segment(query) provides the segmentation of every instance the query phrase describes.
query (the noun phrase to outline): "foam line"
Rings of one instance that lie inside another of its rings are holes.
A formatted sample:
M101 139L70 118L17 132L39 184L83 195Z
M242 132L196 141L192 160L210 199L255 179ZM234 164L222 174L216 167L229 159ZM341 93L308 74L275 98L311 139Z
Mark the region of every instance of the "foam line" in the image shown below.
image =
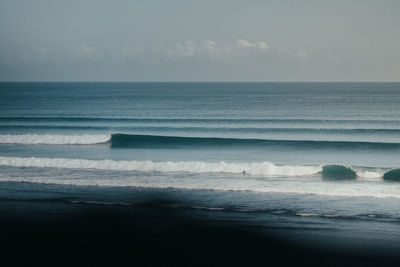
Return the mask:
M268 162L244 163L209 162L186 162L182 161L176 162L131 161L97 160L77 159L55 158L40 158L8 157L0 157L0 165L23 167L44 167L57 168L80 169L114 170L118 171L169 172L209 173L228 173L241 174L245 171L245 174L261 175L270 177L303 176L308 176L316 174L322 170L321 166L281 166Z
M107 142L111 139L111 135L91 135L87 134L81 135L58 135L46 134L42 135L34 134L12 135L9 134L5 135L0 135L0 144L25 144L30 145L39 144L62 145L68 145L72 144L87 145L103 143Z

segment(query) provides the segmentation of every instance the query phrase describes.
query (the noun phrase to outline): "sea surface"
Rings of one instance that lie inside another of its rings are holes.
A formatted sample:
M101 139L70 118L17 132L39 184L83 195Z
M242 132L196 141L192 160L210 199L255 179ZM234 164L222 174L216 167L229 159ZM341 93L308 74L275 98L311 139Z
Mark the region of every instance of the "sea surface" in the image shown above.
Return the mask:
M400 181L400 127L400 83L0 83L0 202L21 201L61 202L78 205L110 205L133 206L145 203L150 196L168 199L159 203L162 207L199 212L198 221L214 221L274 229L284 238L313 243L325 240L362 247L394 247L400 244Z

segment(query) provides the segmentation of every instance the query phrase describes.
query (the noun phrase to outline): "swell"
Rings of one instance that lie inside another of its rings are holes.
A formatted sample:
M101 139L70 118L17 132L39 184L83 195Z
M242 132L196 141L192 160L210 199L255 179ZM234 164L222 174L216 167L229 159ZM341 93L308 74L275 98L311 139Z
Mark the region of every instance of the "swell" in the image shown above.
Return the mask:
M400 182L400 169L396 169L389 171L384 174L383 178L386 180L391 181Z
M144 148L148 147L152 148L173 147L222 147L226 146L233 147L256 147L279 146L305 147L308 148L344 148L348 149L352 148L361 149L380 149L387 150L400 149L400 143L369 142L347 141L324 141L302 140L282 140L260 139L219 138L207 137L188 137L168 136L146 135L118 134L112 134L110 142L112 147L119 148L129 147Z
M302 147L310 149L353 149L400 150L400 143L388 142L341 141L298 140L283 140L261 139L230 138L208 137L192 137L170 136L147 135L129 134L118 134L95 134L73 135L42 134L0 135L0 144L27 144L32 145L37 144L60 145L74 144L83 145L94 145L98 144L109 143L112 148L160 148L211 147L254 147L258 148L274 146L279 146Z
M394 135L398 136L400 133L400 129L372 128L317 128L295 127L284 128L282 127L272 127L256 126L258 127L232 126L182 126L178 125L174 126L155 126L139 125L135 126L91 125L57 125L35 124L33 125L0 125L3 130L28 130L32 132L40 130L78 130L82 131L87 130L105 131L109 130L128 131L139 131L144 132L148 131L153 132L173 132L216 133L238 133L261 134L277 134L281 133L288 134L305 134L342 135L359 135L363 136L380 135Z
M382 122L387 123L392 123L396 124L400 123L400 120L387 120L359 119L321 119L289 118L273 118L261 119L239 118L136 118L114 117L82 117L60 116L49 117L43 116L0 116L0 121L6 122L11 121L36 122L40 121L47 122L53 122L57 121L64 122L97 122L101 121L108 122L148 122L152 123L167 122L178 122L201 123L225 123L223 122L232 123L303 123L347 123L377 123L382 124Z

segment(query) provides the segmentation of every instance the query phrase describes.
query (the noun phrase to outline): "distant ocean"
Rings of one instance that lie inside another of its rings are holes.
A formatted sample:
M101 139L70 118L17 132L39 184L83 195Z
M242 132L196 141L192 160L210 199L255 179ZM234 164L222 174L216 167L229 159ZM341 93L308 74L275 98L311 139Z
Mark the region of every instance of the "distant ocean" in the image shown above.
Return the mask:
M74 205L136 205L145 201L142 192L172 196L177 201L158 204L171 209L201 210L205 221L223 221L260 227L274 227L289 239L299 235L304 242L334 238L344 243L400 245L400 181L400 145L400 83L0 83L0 202L15 201L36 201L68 203ZM294 236L290 229L300 229Z

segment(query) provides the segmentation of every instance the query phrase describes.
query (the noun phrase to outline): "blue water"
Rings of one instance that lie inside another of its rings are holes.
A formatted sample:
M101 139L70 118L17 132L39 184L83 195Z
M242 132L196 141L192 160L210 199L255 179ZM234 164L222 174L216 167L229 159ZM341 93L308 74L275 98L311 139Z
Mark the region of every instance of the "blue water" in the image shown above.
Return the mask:
M0 83L0 199L18 199L25 200L41 198L72 203L134 204L144 200L125 196L130 192L146 190L173 195L180 200L179 205L173 204L171 208L188 208L205 210L208 214L223 213L222 217L259 225L301 226L317 224L323 228L340 230L343 237L350 232L359 239L371 238L378 240L400 241L397 226L400 221L400 183L385 180L386 174L400 167L400 83Z

